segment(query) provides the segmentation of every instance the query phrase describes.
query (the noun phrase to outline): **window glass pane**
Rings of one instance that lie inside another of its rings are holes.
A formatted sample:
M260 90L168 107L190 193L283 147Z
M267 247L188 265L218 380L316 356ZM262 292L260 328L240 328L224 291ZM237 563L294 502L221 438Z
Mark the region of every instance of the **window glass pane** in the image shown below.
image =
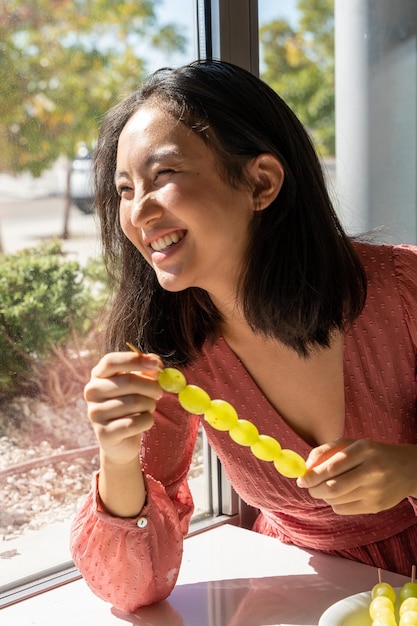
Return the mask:
M76 508L89 489L92 473L98 466L97 445L87 417L82 391L98 355L99 314L106 291L91 195L90 158L101 115L116 101L135 88L141 77L163 65L177 65L195 59L194 0L148 2L128 0L122 3L64 2L10 0L3 3L0 19L0 132L2 147L0 158L0 438L0 587L70 559L67 533ZM203 492L203 444L200 436L190 481L196 493L196 512L202 513L208 499Z
M343 0L335 0L336 103L337 185L343 219L350 231L354 233L379 229L378 238L390 242L417 243L417 184L416 180L417 158L417 3L413 0L397 2L370 0L348 3Z
M259 9L261 76L287 101L310 132L325 167L336 209L347 231L354 235L379 229L373 236L382 241L412 243L417 242L417 185L415 176L417 160L416 140L417 126L417 3L411 0L394 3L389 0L367 0L351 2L344 0L259 0Z
M261 76L291 107L309 131L320 155L332 163L335 151L334 96L334 13L333 0L280 0L276 2L259 0L260 64Z

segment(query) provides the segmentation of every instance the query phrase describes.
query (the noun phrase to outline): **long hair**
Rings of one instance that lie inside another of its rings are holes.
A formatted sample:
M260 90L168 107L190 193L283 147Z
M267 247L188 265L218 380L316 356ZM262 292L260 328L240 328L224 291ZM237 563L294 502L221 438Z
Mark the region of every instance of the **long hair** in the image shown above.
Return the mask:
M136 91L109 111L103 122L94 158L96 205L101 225L104 258L114 292L113 304L107 324L106 349L121 349L127 340L136 342L142 350L159 353L167 364L187 364L198 354L204 342L218 336L221 317L205 290L192 287L175 294L161 289L153 270L122 232L119 221L119 200L114 183L118 138L127 121L149 99L197 134L215 153L226 181L237 187L245 181L245 164L260 153L271 153L278 158L284 169L284 182L276 199L264 210L254 211L246 254L238 287L245 317L251 328L266 337L273 337L305 356L313 346L328 346L333 331L345 329L361 312L366 296L366 280L363 268L348 237L343 230L329 198L321 166L308 134L294 113L270 87L247 71L229 63L218 61L198 61L179 68L158 70Z

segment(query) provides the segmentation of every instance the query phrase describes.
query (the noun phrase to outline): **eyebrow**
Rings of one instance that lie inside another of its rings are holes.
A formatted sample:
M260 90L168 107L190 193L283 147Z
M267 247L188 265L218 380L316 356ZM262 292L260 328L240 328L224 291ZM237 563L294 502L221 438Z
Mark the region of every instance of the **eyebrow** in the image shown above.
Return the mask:
M178 150L167 148L163 148L154 152L153 152L146 158L145 163L145 167L148 167L162 160L169 158L173 158L178 159L183 157L182 153Z
M151 167L155 164L165 159L173 158L177 160L183 158L182 153L178 150L166 148L162 148L153 152L149 155L147 157L144 163L145 168L147 169ZM120 179L118 178L128 177L128 173L125 171L115 171L115 180Z

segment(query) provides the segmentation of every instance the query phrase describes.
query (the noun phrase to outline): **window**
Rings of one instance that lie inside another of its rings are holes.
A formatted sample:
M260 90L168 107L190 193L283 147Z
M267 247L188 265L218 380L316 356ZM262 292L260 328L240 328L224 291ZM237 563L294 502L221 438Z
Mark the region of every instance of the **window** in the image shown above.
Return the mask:
M416 243L417 233L417 187L416 183L417 155L417 46L417 4L411 0L396 3L367 1L363 11L358 5L351 7L342 0L335 0L336 118L336 148L337 180L341 214L349 230L354 233L380 228L379 237L391 242Z
M390 242L415 243L417 238L416 135L417 104L416 95L416 28L417 6L412 0L396 3L368 0L357 4L342 0L283 0L273 3L266 0L259 0L260 52L260 72L262 77L283 96L307 127L322 158L335 206L346 229L353 235L376 229L375 237Z
M101 114L126 92L133 90L141 77L163 65L178 65L196 58L194 1L146 3L134 0L113 4L110 12L95 13L100 3L78 1L61 7L46 0L34 3L12 0L4 3L0 20L0 71L3 87L0 105L6 123L1 125L3 150L0 159L0 241L1 245L0 344L0 473L0 589L5 591L44 572L52 572L71 562L68 546L69 527L78 503L88 491L93 471L98 468L97 443L88 421L82 393L97 356L94 349L97 328L94 323L104 291L96 222L92 208L90 172L90 155ZM205 515L210 499L205 495L204 458L208 453L200 435L191 472L191 484L196 500L196 515ZM113 19L117 10L117 28Z

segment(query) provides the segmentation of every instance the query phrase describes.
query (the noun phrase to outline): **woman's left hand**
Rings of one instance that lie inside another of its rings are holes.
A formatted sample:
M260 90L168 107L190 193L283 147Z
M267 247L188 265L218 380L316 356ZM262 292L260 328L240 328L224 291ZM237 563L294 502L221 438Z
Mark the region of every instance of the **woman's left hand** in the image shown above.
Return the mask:
M368 440L339 439L313 449L307 460L307 473L297 480L298 487L307 488L312 497L322 499L331 506L336 513L346 515L374 513L391 508L408 496L417 497L417 445L407 444L386 444Z

